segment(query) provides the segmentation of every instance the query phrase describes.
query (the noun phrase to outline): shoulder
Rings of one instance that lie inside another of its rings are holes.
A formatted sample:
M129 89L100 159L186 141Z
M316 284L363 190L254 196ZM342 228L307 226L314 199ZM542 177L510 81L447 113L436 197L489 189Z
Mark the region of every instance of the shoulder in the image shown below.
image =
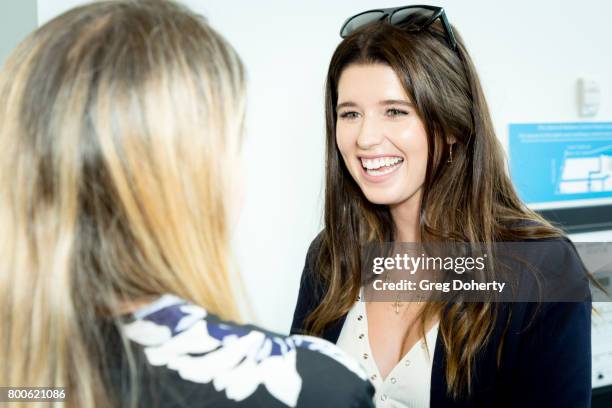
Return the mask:
M511 321L509 334L524 342L524 346L542 353L550 352L558 344L562 343L580 345L577 349L585 350L585 344L590 337L590 325L592 304L589 282L589 273L572 241L565 235L551 237L526 239L522 241L505 243L508 252L504 253L504 264L513 266L510 271L519 280L517 293L512 302L502 303L498 309L501 316L509 317ZM568 342L568 336L574 340Z
M306 256L306 262L310 269L314 269L316 262L322 247L324 243L325 237L325 231L324 229L319 232L311 242L308 248Z
M321 278L318 268L318 263L321 250L325 238L324 229L311 241L306 254L304 264L300 281L300 285L298 299L298 303L303 303L297 306L305 306L304 302L308 303L308 307L311 309L313 305L318 304L319 298L323 296L324 290L324 283Z
M325 293L325 286L317 267L317 263L325 231L321 231L313 240L310 244L306 254L299 285L299 289L290 330L292 334L299 333L304 333L304 326L307 316L317 307Z
M500 277L509 283L506 287L513 288L517 286L518 290L506 293L511 297L504 299L519 302L540 302L544 303L565 302L582 302L590 299L589 274L575 245L567 236L560 234L555 236L539 237L527 237L504 242L495 242L493 246L495 251L492 255L493 264ZM530 225L535 226L540 225L531 220Z
M251 325L241 325L219 319L202 308L172 296L164 296L157 304L136 313L132 322L125 324L124 331L128 339L142 347L148 363L152 366L172 371L183 381L208 387L211 394L220 394L231 400L247 403L267 401L263 406L301 406L306 399L320 405L351 404L356 400L367 401L373 391L361 369L332 344L317 338L305 336L285 336L273 333ZM320 392L328 389L328 393Z

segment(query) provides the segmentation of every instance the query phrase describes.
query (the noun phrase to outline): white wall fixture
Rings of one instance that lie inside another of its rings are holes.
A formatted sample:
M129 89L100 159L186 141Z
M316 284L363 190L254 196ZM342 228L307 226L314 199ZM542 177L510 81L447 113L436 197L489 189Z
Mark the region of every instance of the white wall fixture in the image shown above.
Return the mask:
M601 100L601 93L599 83L593 79L583 78L578 79L578 97L579 115L582 117L593 117L598 113Z

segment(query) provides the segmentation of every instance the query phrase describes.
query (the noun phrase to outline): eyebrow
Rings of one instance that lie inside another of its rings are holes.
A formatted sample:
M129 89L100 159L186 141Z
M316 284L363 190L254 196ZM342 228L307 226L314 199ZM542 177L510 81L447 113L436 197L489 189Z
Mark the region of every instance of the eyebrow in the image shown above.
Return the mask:
M405 100L395 99L387 99L389 100L384 100L379 102L379 105L402 105L408 107L413 107L412 103ZM348 102L343 102L337 105L336 108L338 110L345 107L356 107L357 105L356 103L351 101L346 101Z

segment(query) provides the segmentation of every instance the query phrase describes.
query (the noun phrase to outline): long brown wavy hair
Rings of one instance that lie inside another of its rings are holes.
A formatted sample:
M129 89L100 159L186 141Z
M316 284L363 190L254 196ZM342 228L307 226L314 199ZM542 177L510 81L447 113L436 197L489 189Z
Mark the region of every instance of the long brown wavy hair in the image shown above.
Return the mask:
M475 68L458 31L454 31L457 41L456 53L447 45L443 28L438 22L421 32L411 32L384 22L369 25L355 32L340 43L331 59L326 84L326 175L324 229L321 235L315 270L326 289L323 299L305 320L306 332L320 336L325 328L349 311L358 295L361 282L360 273L361 246L366 243L394 241L396 229L388 207L370 203L351 176L336 145L336 111L338 82L343 70L351 64L385 63L395 71L426 129L429 149L420 213L420 232L422 242L461 242L489 244L498 241L515 241L562 236L562 231L525 206L518 196L507 173L503 151L495 133L483 91ZM447 362L445 374L449 392L454 398L471 393L471 380L475 357L487 342L495 325L498 308L497 303L427 302L419 315L424 337L425 322L437 315L440 319L439 329ZM452 162L446 163L450 153L448 141L453 137L456 141L453 147ZM501 343L498 349L498 364L501 351Z

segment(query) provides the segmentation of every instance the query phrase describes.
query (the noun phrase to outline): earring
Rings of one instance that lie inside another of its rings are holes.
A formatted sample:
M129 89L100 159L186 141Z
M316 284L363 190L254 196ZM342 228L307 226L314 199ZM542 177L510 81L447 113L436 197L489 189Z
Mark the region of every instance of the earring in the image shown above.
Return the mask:
M453 144L450 144L450 155L448 161L447 159L447 163L452 163L452 152Z

